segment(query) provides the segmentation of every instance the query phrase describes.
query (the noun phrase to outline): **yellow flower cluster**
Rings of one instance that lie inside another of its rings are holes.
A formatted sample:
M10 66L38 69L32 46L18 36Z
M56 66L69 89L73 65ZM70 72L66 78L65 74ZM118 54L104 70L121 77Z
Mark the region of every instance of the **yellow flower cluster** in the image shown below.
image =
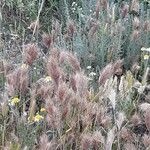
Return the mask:
M20 101L21 100L17 97L15 97L11 99L10 104L13 106L19 103Z
M38 113L33 117L29 117L28 120L29 123L36 122L38 122L42 120L43 118L44 120L44 117Z
M144 56L144 60L148 60L150 55L147 53L150 53L150 48L148 48L142 47L141 50L142 51L146 53L147 54L144 54L143 58Z
M149 55L145 54L144 56L144 60L148 60L149 59Z
M26 64L22 64L21 67L21 69L28 69L29 66Z
M38 122L42 120L43 119L45 118L41 115L37 113L35 117L34 118L34 122Z
M44 117L43 116L38 113L40 112L36 113L36 115L35 116L31 118L29 116L28 121L31 122L38 122L44 119ZM46 109L45 108L41 108L40 111L41 113L46 112Z
M48 77L45 77L45 81L48 82L52 81L52 78L50 76L46 76Z

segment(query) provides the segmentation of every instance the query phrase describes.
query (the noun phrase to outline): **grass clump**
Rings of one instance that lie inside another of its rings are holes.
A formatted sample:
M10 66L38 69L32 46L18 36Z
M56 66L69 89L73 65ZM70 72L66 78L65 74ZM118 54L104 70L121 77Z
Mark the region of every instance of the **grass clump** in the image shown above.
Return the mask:
M149 63L150 47L149 38L150 31L149 20L149 3L136 0L132 0L131 3L122 1L118 2L110 2L106 0L72 2L65 0L61 3L66 6L55 12L60 13L61 9L65 12L61 19L52 15L51 24L48 26L42 27L43 14L46 9L46 3L51 4L56 1L34 1L31 3L27 1L27 5L22 1L14 1L2 2L2 18L1 31L5 33L0 34L0 138L0 149L15 149L19 150L23 149L56 150L66 149L99 150L122 150L135 149L148 150L150 143L150 96L150 88L149 83L150 76ZM6 36L4 28L8 21L4 13L7 9L18 14L24 15L25 19L30 18L29 25L25 26L19 22L15 23L16 20L9 20L13 23L12 28L8 27L8 36ZM29 4L33 7L34 13L29 11L26 7L30 9ZM59 9L59 0L57 6Z

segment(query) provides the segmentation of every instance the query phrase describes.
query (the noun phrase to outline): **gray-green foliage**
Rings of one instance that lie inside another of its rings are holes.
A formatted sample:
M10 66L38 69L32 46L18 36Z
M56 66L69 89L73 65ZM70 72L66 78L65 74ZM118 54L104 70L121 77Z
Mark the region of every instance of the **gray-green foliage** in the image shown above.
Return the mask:
M144 32L143 27L144 21L150 19L150 12L148 3L144 1L141 2L140 7L139 17L140 23L140 37L136 40L132 40L132 36L133 30L132 24L134 16L130 11L126 18L122 18L120 14L120 9L122 1L109 1L109 9L102 9L102 5L100 8L99 17L97 21L95 15L95 10L97 2L96 0L79 0L75 1L71 0L45 0L44 5L42 11L40 15L40 31L46 31L50 33L52 28L52 22L53 18L57 19L61 25L60 35L59 41L56 42L55 45L61 48L72 50L78 54L81 58L84 65L93 65L96 69L97 65L100 68L104 67L107 62L113 61L117 59L122 58L128 59L128 62L126 62L126 66L129 66L130 62L129 57L131 56L140 55L140 48L143 46L148 47L150 43L149 36L150 38L150 32ZM3 22L3 26L6 30L12 30L9 32L17 32L21 33L23 37L28 33L27 28L31 22L35 21L41 4L42 0L8 0L3 2L2 13ZM64 33L67 23L69 19L74 20L77 31L74 35L72 39L67 43L64 38ZM97 28L93 36L89 36L92 29L91 23L96 23L98 27ZM129 4L132 3L129 1L125 1ZM12 24L12 26L9 25Z

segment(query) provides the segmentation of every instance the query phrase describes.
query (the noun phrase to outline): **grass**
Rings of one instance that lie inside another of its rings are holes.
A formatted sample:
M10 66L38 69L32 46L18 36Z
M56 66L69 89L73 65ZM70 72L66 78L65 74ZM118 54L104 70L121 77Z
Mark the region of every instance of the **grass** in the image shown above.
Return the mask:
M150 75L149 64L150 50L149 45L150 29L149 2L134 0L127 2L120 1L115 3L104 0L97 1L93 0L89 2L85 0L76 2L66 1L13 1L9 0L0 2L0 80L0 149L21 150L21 149L58 150L64 149L65 150L73 149L92 150L126 150L131 149L148 150L150 143L150 113L149 109L150 105L149 91ZM49 18L45 16L49 14Z

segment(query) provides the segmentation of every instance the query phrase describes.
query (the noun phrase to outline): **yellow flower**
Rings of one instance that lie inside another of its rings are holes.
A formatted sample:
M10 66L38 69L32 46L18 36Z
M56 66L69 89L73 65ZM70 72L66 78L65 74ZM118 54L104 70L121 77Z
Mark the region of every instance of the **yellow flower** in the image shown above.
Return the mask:
M21 101L20 100L18 97L17 97L13 97L15 98L11 99L11 105L13 106Z
M148 60L149 59L149 55L145 54L144 56L144 60Z
M37 122L38 122L43 119L44 119L44 117L38 114L36 114L35 118L34 116L34 121Z
M52 81L52 78L50 76L46 76L48 77L45 77L45 81L48 82Z
M21 69L28 69L28 65L26 64L22 64L21 67Z
M46 112L46 109L45 108L41 108L40 111L41 112Z

